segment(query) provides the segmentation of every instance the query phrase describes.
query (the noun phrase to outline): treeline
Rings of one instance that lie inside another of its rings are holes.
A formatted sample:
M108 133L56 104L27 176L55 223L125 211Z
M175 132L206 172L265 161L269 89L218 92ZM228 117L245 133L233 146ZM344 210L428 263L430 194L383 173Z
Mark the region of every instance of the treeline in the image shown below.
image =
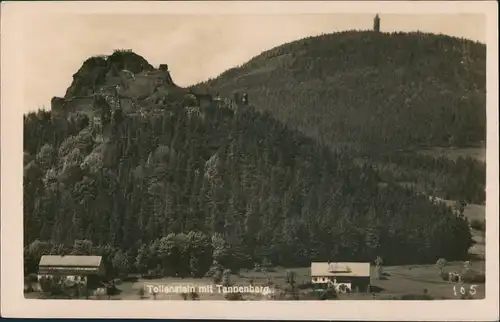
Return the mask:
M210 239L218 235L248 263L270 262L275 265L290 266L308 266L311 261L363 261L382 256L387 264L435 262L436 258L463 259L472 243L467 221L443 205L434 205L425 198L392 182L382 183L371 167L358 167L348 155L334 153L265 114L242 109L236 113L226 108L207 107L199 114L189 114L182 106L169 106L159 113L150 113L145 116L126 116L112 129L109 141L102 143L94 142L92 125L80 128L86 122L48 121L48 112L33 113L25 117L24 228L25 247L37 239L59 245L73 245L75 240L88 240L98 247L110 247L125 253L130 271L141 250L175 234L198 232ZM143 261L149 270L159 262ZM189 265L185 257L176 257L184 265Z
M383 180L393 180L413 185L418 190L424 192L429 195L446 199L464 201L468 203L481 204L485 204L486 170L486 164L469 157L460 157L455 160L452 160L444 156L423 155L416 152L404 153L393 153L375 154L367 158L372 163L377 164L377 170Z
M200 232L191 231L187 233L171 233L164 237L156 239L135 249L123 250L119 247L110 245L102 246L94 246L91 240L75 240L73 245L58 244L53 242L36 240L24 247L24 258L25 274L33 273L37 271L39 261L42 255L98 255L102 256L104 268L108 277L121 276L125 277L130 273L154 274L160 276L184 276L203 277L212 266L215 260L220 265L231 268L237 263L234 259L239 257L237 251L230 248L220 234L216 234L211 237ZM245 266L249 268L252 264L247 257L245 262L240 262Z
M258 109L269 111L273 116L323 143L335 147L345 144L366 148L382 150L419 147L448 146L466 147L486 140L486 46L472 41L445 36L420 33L384 33L348 31L302 39L272 49L261 54L240 67L231 69L216 78L194 87L227 95L235 91L246 91Z

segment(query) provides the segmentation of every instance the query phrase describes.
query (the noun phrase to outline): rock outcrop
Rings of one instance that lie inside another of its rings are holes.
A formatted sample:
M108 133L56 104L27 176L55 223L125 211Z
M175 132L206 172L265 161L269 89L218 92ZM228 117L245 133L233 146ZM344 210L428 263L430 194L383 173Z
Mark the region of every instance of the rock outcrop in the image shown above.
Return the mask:
M112 75L124 70L130 71L131 73L136 74L146 71L151 71L155 68L146 61L143 57L130 51L115 51L111 56L97 56L87 59L79 70L73 76L73 81L66 93L65 98L87 95L93 93L96 88L106 83L106 77Z

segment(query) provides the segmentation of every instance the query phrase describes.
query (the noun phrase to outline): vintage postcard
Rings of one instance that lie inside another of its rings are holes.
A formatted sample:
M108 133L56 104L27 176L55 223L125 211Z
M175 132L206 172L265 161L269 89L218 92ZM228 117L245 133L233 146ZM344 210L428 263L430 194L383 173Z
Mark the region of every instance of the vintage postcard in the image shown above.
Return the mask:
M327 2L253 2L235 1L213 2L22 2L8 1L1 6L1 277L2 315L8 317L94 317L358 320L498 320L498 10L496 2Z

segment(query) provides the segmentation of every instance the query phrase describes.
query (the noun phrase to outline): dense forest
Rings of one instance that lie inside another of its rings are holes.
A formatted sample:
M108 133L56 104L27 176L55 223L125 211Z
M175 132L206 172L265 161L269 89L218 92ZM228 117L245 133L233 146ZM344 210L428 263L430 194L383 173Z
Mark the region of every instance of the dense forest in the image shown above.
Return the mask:
M486 134L486 45L450 36L421 33L387 33L349 31L306 38L282 45L265 52L239 67L231 69L216 78L194 86L198 91L217 92L230 96L233 92L245 91L258 110L267 111L287 125L332 148L354 156L368 157L371 163L385 169L386 175L395 175L394 180L402 177L400 173L405 172L406 179L427 194L434 194L442 198L465 200L469 202L484 203L485 175L485 164L472 159L457 161L443 159L436 161L408 151L438 146L455 147L484 146ZM397 152L402 149L406 151L403 157ZM464 177L461 171L470 173Z
M312 261L371 261L382 255L386 264L435 262L440 256L450 260L465 258L472 243L467 220L444 205L430 202L429 198L380 175L371 165L360 165L348 154L333 151L327 146L303 135L300 131L291 129L265 112L259 112L252 106L234 104L227 100L202 107L185 106L185 100L164 100L161 108L145 109L138 113L114 114L109 135L103 142L96 140L95 132L101 130L82 114L60 119L48 111L34 112L24 116L24 235L26 272L33 272L41 254L102 254L113 272L142 272L160 267L164 274L203 275L214 262L233 269L255 265L307 266ZM72 87L76 92L75 83L90 84L77 76Z
M213 90L229 96L235 90L244 90L258 109L269 111L279 119L311 135L324 144L344 144L373 147L398 148L475 145L485 140L486 112L486 45L448 36L422 33L388 33L347 31L307 38L282 45L261 54L240 67L231 69L214 79L193 87L208 90Z
M423 192L433 196L451 200L459 200L462 202L478 204L484 204L486 196L485 184L486 182L486 168L485 163L482 163L470 157L462 157L452 160L444 156L423 155L415 153L388 152L390 153L377 155L370 158L371 162L377 164L377 170L383 180L394 180L405 184L409 184L418 191Z

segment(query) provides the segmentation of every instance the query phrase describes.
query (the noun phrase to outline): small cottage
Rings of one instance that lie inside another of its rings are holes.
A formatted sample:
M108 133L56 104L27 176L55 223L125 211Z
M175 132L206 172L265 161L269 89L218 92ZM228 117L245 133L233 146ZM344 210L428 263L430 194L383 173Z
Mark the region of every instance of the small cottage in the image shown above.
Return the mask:
M101 280L105 275L105 269L101 256L78 256L68 255L64 256L50 255L43 255L39 263L38 281L44 278L52 279L55 276L61 277L69 281L79 282L91 287L99 285Z
M314 288L325 288L329 285L337 285L342 284L352 291L358 290L361 291L367 291L370 284L370 262L344 262L340 263L326 262L311 262L311 281Z

